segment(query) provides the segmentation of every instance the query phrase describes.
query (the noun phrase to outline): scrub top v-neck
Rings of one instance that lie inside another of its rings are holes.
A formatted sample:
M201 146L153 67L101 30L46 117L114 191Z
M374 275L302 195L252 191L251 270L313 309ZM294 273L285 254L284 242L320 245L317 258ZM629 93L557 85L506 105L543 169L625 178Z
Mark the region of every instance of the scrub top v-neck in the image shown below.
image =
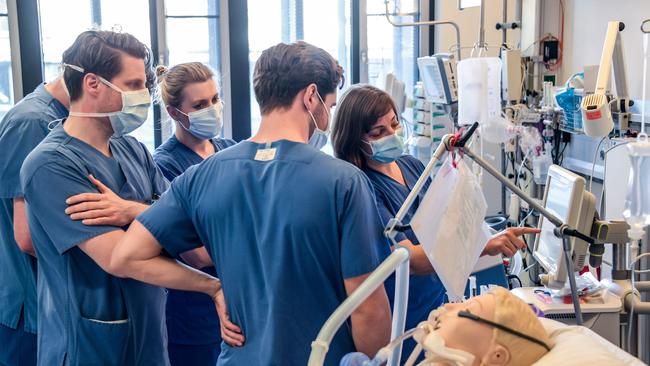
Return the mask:
M112 157L106 156L86 143L67 134L61 122L27 158L21 170L21 181L25 196L32 239L37 253L39 266L37 290L39 307L38 344L38 365L72 365L93 363L101 360L102 365L168 365L164 316L165 294L163 289L133 280L117 278L104 271L77 246L90 239L111 231L126 229L112 226L88 226L70 219L65 213L67 198L80 193L98 191L87 178L90 173L124 199L149 203L166 190L168 184L144 146L131 136L112 138L109 144Z

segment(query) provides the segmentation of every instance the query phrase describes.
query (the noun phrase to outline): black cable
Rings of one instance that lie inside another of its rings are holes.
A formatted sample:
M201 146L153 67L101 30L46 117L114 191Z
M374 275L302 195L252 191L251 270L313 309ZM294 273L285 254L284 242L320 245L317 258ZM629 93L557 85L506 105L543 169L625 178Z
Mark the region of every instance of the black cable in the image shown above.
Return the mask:
M516 275L509 275L508 278L508 282L510 285L510 281L516 279L519 284L519 287L523 287L523 284L520 278ZM510 290L511 289L514 287L510 286Z

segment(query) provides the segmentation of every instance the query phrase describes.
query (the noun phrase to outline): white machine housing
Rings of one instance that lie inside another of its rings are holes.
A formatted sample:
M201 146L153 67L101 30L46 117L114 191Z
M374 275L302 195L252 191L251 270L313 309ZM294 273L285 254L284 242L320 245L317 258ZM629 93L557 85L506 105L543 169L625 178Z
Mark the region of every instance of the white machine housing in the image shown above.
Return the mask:
M431 56L417 58L417 62L420 74L424 87L426 99L432 103L445 104L452 104L458 100L458 90L456 72L456 62L452 55L447 53L444 53Z
M621 298L610 292L605 290L604 296L605 300L603 304L581 304L581 310L583 317L583 325L603 337L615 345L620 346L620 313L622 306ZM535 290L544 290L544 288L538 287L525 287L511 290L512 293L527 303L534 305L543 312L545 318L555 320L568 325L576 325L574 309L572 303L566 304L559 298L552 298L552 303L547 303L543 301L535 294Z
M549 168L544 197L544 206L570 227L588 235L591 231L595 214L596 199L594 195L585 190L586 182L584 178L557 165L553 165ZM539 227L542 231L536 238L533 255L540 264L548 273L546 285L550 288L558 289L563 287L569 275L564 256L562 239L554 235L555 225L540 216ZM577 272L584 267L589 247L588 243L576 238L570 238L573 268Z

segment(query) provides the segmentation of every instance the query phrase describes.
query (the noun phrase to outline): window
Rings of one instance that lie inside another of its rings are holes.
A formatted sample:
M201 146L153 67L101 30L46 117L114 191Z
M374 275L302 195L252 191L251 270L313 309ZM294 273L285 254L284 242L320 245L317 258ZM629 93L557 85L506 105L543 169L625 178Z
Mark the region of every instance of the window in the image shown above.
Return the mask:
M219 14L219 0L165 0L165 40L163 54L164 59L160 62L171 66L187 62L201 62L209 65L218 73L221 69ZM173 128L167 115L164 111L161 126L162 132L162 141L166 140L172 132ZM221 94L225 101L229 103L228 97Z
M351 37L351 0L322 1L318 0L248 0L249 42L249 57L251 81L251 117L252 123L251 130L254 135L258 129L261 118L259 108L255 99L252 80L255 63L263 50L281 42L287 43L302 40L324 49L337 59L339 63L345 69L347 82L345 87L349 86L351 63L350 59Z
M131 34L150 47L149 0L66 0L64 7L59 0L39 0L45 80L51 81L60 75L60 66L62 54L74 41L81 32L91 29L98 29L119 31ZM131 134L147 146L150 150L154 150L153 113L151 109L147 121L139 128Z
M260 110L255 98L254 90L252 81L255 64L262 51L278 43L289 40L283 37L283 21L289 21L284 13L283 5L287 0L248 0L249 53L251 110L251 132L253 136L258 130L261 119Z
M11 62L8 17L7 4L6 0L0 0L0 119L2 119L8 110L12 107L14 98L13 95L13 84Z
M413 89L418 78L416 61L418 56L419 32L418 27L394 27L387 20L385 16L385 5L383 1L368 1L367 2L367 26L368 62L368 82L379 87L383 87L385 75L392 72L406 84L406 94L412 98ZM419 21L419 0L394 0L389 2L389 12L393 20L398 23Z

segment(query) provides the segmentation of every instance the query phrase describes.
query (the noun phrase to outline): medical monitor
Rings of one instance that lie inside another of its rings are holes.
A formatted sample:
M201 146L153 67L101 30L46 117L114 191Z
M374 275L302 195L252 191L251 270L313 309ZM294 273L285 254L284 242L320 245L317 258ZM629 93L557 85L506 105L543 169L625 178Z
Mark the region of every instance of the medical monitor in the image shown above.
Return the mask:
M544 205L546 209L566 224L586 235L590 235L595 213L595 199L594 195L585 190L585 179L557 165L552 165L549 170L544 198ZM568 273L564 256L562 239L554 234L555 225L540 215L539 226L541 233L537 236L534 248L534 257L547 272L549 280L546 285L551 288L562 288L566 282ZM573 268L576 273L584 267L589 244L579 239L570 238Z
M439 104L451 104L458 101L456 69L456 62L451 54L437 54L432 56L418 58L417 61L420 74L424 87L426 99L431 102Z

